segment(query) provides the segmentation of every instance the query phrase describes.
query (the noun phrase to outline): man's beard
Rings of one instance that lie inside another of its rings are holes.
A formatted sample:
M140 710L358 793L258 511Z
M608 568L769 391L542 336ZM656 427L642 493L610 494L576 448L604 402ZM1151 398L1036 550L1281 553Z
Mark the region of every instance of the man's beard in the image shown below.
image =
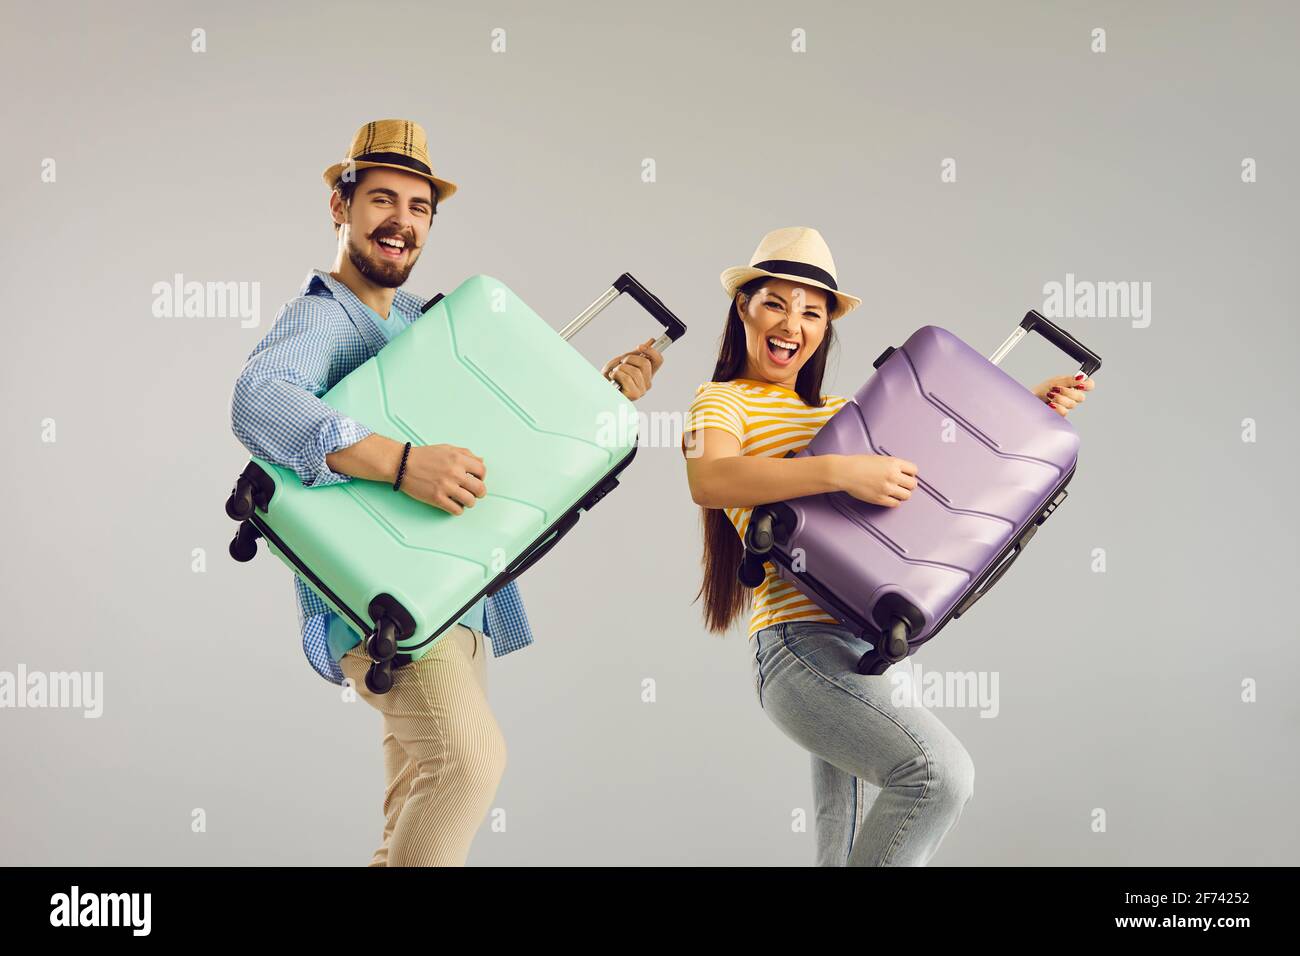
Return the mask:
M356 247L350 234L347 245L348 256L353 265L362 276L375 285L383 287L396 288L404 284L418 257L418 251L411 252L408 262L404 265L373 258L364 251Z

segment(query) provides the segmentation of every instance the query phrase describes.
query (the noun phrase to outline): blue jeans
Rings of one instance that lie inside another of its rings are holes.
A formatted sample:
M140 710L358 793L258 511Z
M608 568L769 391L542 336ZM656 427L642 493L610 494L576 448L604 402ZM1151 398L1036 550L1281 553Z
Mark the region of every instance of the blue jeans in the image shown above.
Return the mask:
M857 661L872 646L838 624L795 622L765 627L751 638L754 687L762 710L789 737L811 754L817 866L921 866L929 861L973 794L974 764L960 741L927 709L891 701L895 686L889 676L897 668L910 666L910 659L895 665L882 676L865 676L856 672Z

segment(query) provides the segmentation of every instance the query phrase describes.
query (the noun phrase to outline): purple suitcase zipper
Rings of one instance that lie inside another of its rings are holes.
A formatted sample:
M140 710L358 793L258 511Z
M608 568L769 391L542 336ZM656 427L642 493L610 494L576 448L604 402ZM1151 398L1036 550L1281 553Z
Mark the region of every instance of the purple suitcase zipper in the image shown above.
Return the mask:
M893 508L865 503L844 492L809 496L756 507L747 530L740 579L749 587L762 582L765 560L813 601L873 645L858 663L860 673L877 675L914 652L992 588L1063 499L1077 463L1078 437L1072 426L996 365L1029 331L1037 331L1080 363L1080 371L1090 375L1102 366L1100 357L1037 312L1031 310L1010 337L987 359L946 329L930 325L917 329L898 350L890 346L874 363L876 372L795 457L822 454L877 454L901 457L917 464L918 485L910 498Z

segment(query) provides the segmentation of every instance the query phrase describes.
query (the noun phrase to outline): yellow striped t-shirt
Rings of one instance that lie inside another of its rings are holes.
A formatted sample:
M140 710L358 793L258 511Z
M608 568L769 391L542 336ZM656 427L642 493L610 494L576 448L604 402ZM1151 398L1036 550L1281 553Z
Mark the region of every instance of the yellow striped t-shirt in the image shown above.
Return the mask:
M744 378L726 382L708 382L700 386L688 412L684 428L683 449L695 429L717 428L735 436L741 444L741 454L749 456L783 457L789 452L802 450L826 421L846 403L846 397L824 396L824 407L809 408L795 390L779 385ZM775 624L796 621L837 622L835 618L816 605L789 582L778 577L769 563L764 581L755 589L749 632L750 638L762 628ZM743 540L752 512L752 507L723 509Z

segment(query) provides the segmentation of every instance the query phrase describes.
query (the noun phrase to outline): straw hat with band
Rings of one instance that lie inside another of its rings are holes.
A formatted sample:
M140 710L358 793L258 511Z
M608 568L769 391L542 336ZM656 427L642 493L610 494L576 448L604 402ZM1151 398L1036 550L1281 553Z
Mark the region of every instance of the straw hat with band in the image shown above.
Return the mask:
M833 321L861 304L861 299L838 289L835 266L828 246L818 231L809 227L786 227L770 231L759 244L747 267L731 267L721 272L721 282L729 298L733 298L740 287L753 279L761 277L776 277L820 288L835 293L836 307L829 317Z
M356 132L346 160L332 165L324 171L323 178L331 189L336 186L345 168L350 165L357 170L375 167L391 168L420 175L435 185L439 202L444 201L456 192L457 185L434 175L429 159L425 130L416 122L400 119L383 119L365 124Z

